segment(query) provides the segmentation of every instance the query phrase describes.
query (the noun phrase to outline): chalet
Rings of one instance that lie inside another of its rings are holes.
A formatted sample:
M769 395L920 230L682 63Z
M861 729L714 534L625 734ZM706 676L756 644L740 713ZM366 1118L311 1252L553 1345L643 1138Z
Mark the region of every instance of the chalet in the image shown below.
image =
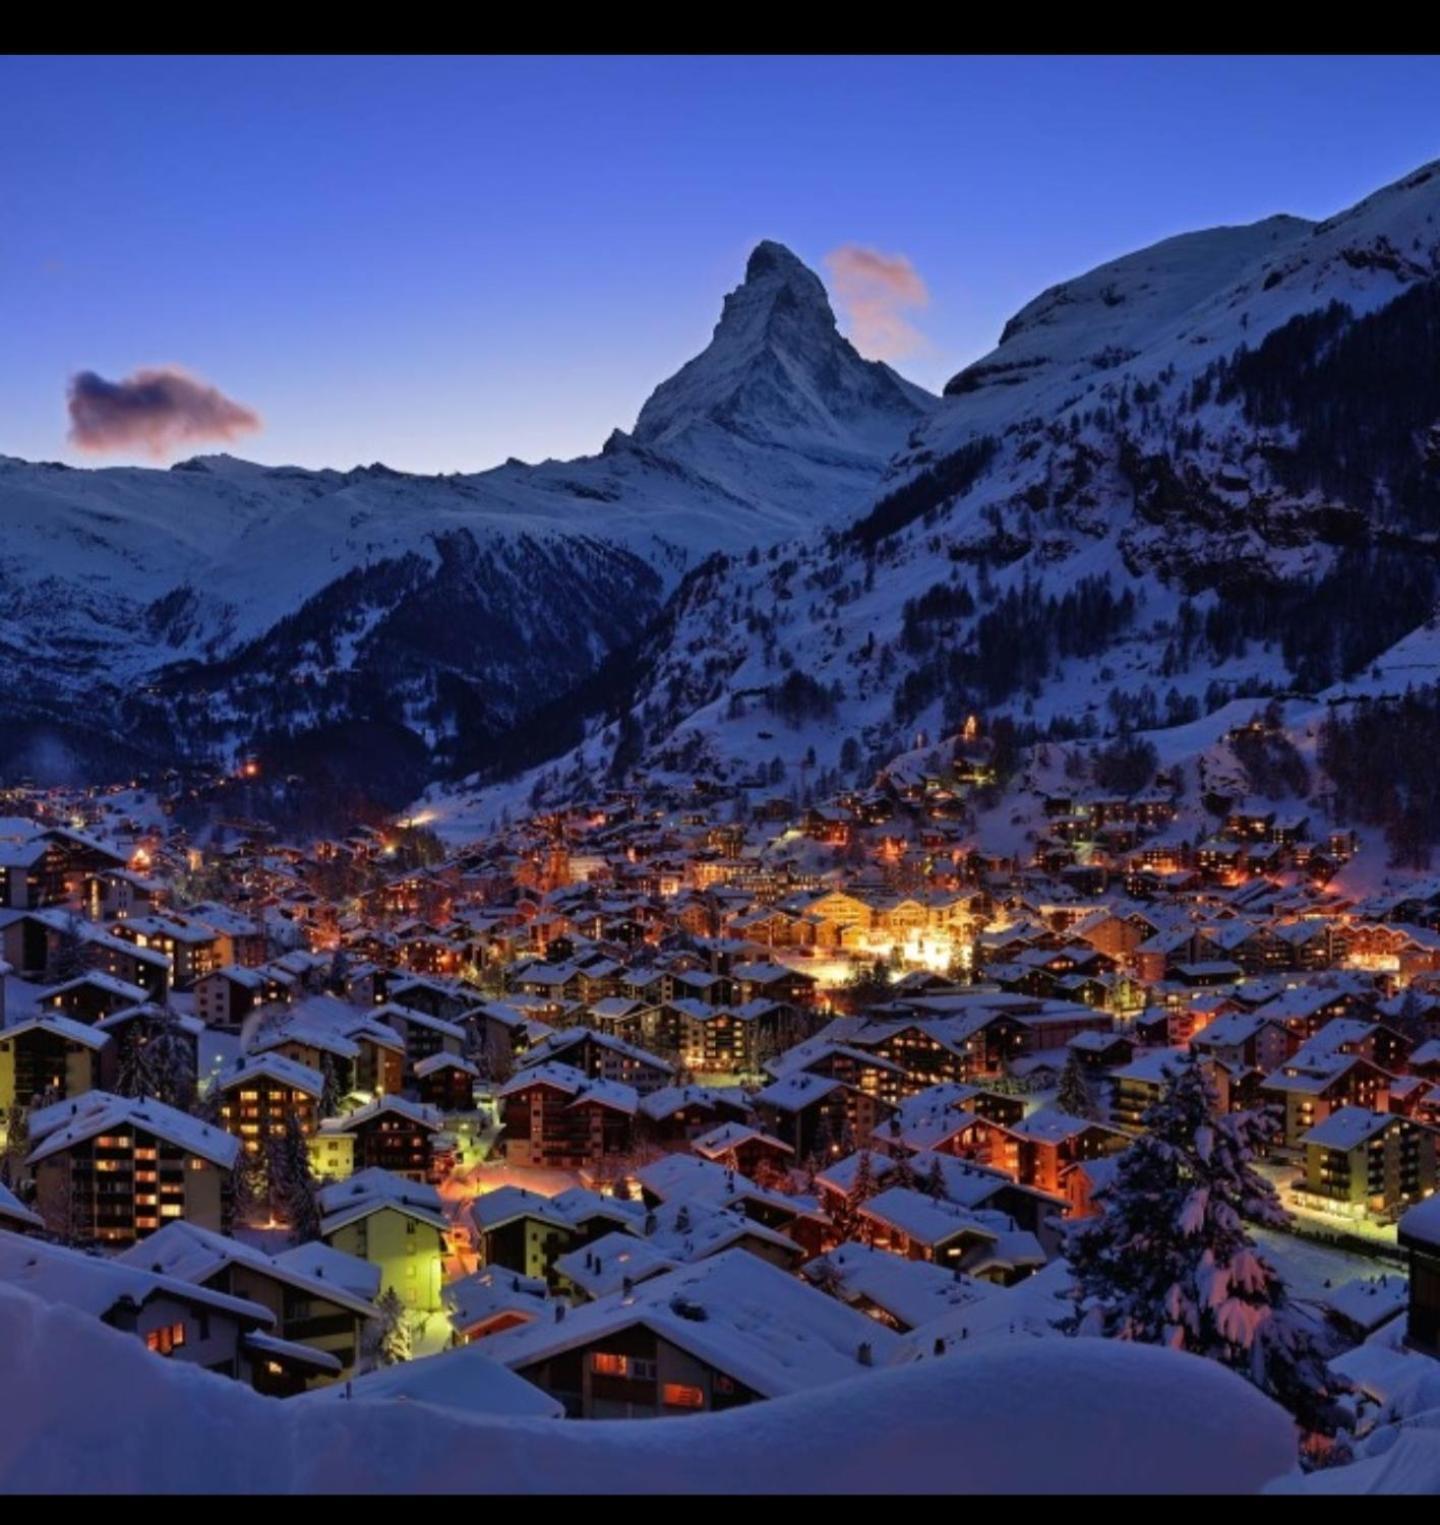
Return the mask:
M516 1164L579 1170L626 1153L630 1150L639 1098L632 1088L616 1082L595 1080L568 1066L551 1063L522 1071L495 1093L503 1105L506 1159Z
M505 1186L473 1198L465 1211L480 1266L494 1271L505 1270L542 1283L549 1289L559 1285L556 1260L571 1247L576 1237L575 1229L563 1212L551 1206L550 1199L521 1187Z
M314 1243L273 1255L241 1241L176 1220L116 1257L116 1261L234 1297L267 1309L273 1317L270 1338L298 1348L275 1360L276 1350L258 1347L252 1367L253 1384L264 1394L284 1396L345 1377L354 1370L359 1354L363 1327L378 1317L373 1300L379 1289L379 1272L367 1263Z
M16 1107L27 1108L37 1102L63 1101L96 1089L101 1083L102 1055L109 1045L107 1034L69 1017L45 1015L0 1029L0 1114Z
M422 1102L442 1112L467 1112L474 1110L474 1087L480 1075L479 1066L463 1056L440 1052L418 1062L414 1067L415 1086Z
M347 1134L354 1139L353 1164L357 1171L378 1170L409 1181L423 1182L433 1178L435 1139L444 1121L436 1109L387 1093L342 1117L326 1119L325 1132Z
M100 921L147 915L163 907L168 897L167 888L163 881L146 876L127 868L113 868L87 873L83 879L79 899L91 920Z
M723 1123L691 1140L691 1148L696 1155L719 1164L753 1179L788 1170L794 1159L794 1150L790 1145L744 1122L732 1121Z
M750 1116L749 1108L740 1093L697 1085L667 1086L640 1098L636 1116L637 1136L642 1140L660 1147L698 1147L699 1137L728 1126L743 1127Z
M850 1147L867 1144L877 1127L894 1111L894 1105L833 1078L802 1071L773 1082L754 1096L753 1103L764 1131L790 1145L798 1160L828 1160L849 1152Z
M646 1050L583 1026L550 1034L533 1045L519 1060L522 1069L538 1064L554 1062L579 1070L590 1078L618 1082L631 1088L641 1097L669 1086L673 1081L674 1067Z
M865 1201L858 1210L866 1238L873 1247L910 1259L926 1261L1007 1284L1045 1263L1047 1257L1032 1234L1016 1229L1012 1220L1000 1212L968 1209L908 1187L890 1186Z
M1305 1136L1317 1125L1342 1108L1388 1111L1388 1074L1364 1058L1336 1052L1326 1055L1311 1055L1303 1049L1262 1082L1262 1092L1283 1103L1285 1116L1283 1141L1286 1146L1299 1149Z
M979 1160L1005 1170L1022 1184L1053 1194L1062 1193L1065 1168L1085 1160L1103 1158L1121 1151L1131 1142L1128 1134L1089 1119L1072 1117L1054 1107L1045 1107L1004 1128L982 1122Z
M250 1155L263 1155L270 1140L282 1138L292 1117L307 1138L317 1129L326 1087L323 1074L275 1052L254 1053L216 1081L220 1095L219 1124L241 1141Z
M445 1285L442 1293L455 1339L463 1345L550 1316L549 1290L546 1281L496 1267L488 1267Z
M868 1366L885 1364L893 1357L897 1335L754 1256L730 1251L649 1279L631 1288L495 1336L485 1348L497 1359L563 1403L571 1418L640 1418L718 1410L846 1380Z
M953 1310L971 1306L994 1291L992 1286L931 1262L905 1259L852 1240L806 1263L801 1272L805 1279L855 1310L902 1334Z
M441 1293L447 1226L439 1195L433 1187L398 1177L378 1169L364 1169L347 1180L324 1187L318 1197L322 1212L321 1239L330 1247L379 1268L381 1294L393 1290L407 1309L415 1312L434 1313L444 1311Z
M109 935L140 949L158 952L169 961L172 983L177 990L188 990L202 977L220 967L224 961L221 948L222 935L209 925L174 914L154 914L150 916L115 919L108 924Z
M225 1030L238 1031L246 1016L259 1007L291 1001L297 981L294 976L275 968L254 968L231 964L208 973L196 981L194 991L197 1013L207 1026Z
M118 1248L146 1237L171 1219L182 1219L221 1233L229 1230L232 1203L230 1179L240 1145L227 1133L154 1100L126 1098L98 1091L31 1113L29 1166L36 1182L36 1207L50 1229L78 1242Z
M692 1261L673 1259L654 1238L642 1238L628 1232L613 1232L583 1247L571 1250L558 1257L555 1268L563 1286L581 1301L592 1301L617 1293L628 1293L641 1283ZM670 1242L668 1236L662 1241L667 1247Z
M133 985L96 970L92 970L47 991L39 1003L43 1010L60 1014L79 1022L92 1024L124 1008L144 1003L150 998L145 987Z
M116 1260L0 1230L0 1282L49 1303L67 1305L141 1341L155 1355L234 1379L249 1380L256 1357L266 1346L275 1320L268 1309L250 1301Z
M473 1004L463 987L424 978L409 978L391 982L387 994L387 1002L452 1023L456 1022Z
M1433 1131L1402 1116L1350 1106L1337 1108L1299 1139L1305 1154L1305 1192L1333 1212L1386 1217L1433 1193L1436 1182L1436 1151Z
M1111 1120L1121 1127L1139 1131L1142 1127L1145 1115L1164 1095L1179 1066L1186 1061L1186 1051L1174 1048L1154 1048L1144 1052L1129 1064L1113 1071L1110 1111Z
M19 842L0 841L0 909L26 910L61 904L66 898L63 856L55 845L38 837Z
M407 1069L412 1073L416 1064L438 1053L460 1055L464 1049L466 1037L465 1029L452 1021L434 1016L422 1010L402 1006L392 1001L368 1013L373 1021L382 1022L392 1028L404 1043Z
M92 964L114 978L126 983L144 988L149 1000L162 1003L167 1001L172 982L172 967L170 957L156 948L146 947L96 930L88 934L86 941L87 952Z

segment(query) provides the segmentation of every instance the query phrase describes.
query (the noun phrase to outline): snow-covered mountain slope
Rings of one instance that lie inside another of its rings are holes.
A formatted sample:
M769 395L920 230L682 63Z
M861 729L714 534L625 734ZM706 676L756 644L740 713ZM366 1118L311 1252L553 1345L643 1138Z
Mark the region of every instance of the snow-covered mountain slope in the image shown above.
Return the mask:
M708 767L732 781L765 778L801 792L859 779L917 738L955 732L969 713L1012 715L1022 741L1189 723L1234 698L1295 689L1321 696L1361 677L1435 612L1440 548L1440 164L1425 167L1324 223L1285 216L1170 239L1043 292L1009 322L995 351L960 373L893 462L871 503L847 525L709 565L673 599L666 632L640 662L630 712L643 726L643 747L625 740L650 773ZM473 791L432 803L458 820L481 822L519 794L582 792L609 771L622 734L613 704L578 750L498 794Z
M5 715L22 731L73 727L78 714L94 717L109 734L159 756L194 743L197 713L206 745L239 746L270 725L299 728L358 715L355 687L390 688L391 717L445 752L464 733L499 736L528 706L559 694L640 632L687 567L714 550L743 550L840 522L868 500L888 461L937 401L880 364L862 360L838 332L820 281L783 247L769 242L758 247L706 350L656 391L631 436L616 431L598 456L530 466L514 461L479 475L419 478L375 466L343 472L261 467L225 456L200 457L163 472L131 468L85 471L0 458L0 680Z

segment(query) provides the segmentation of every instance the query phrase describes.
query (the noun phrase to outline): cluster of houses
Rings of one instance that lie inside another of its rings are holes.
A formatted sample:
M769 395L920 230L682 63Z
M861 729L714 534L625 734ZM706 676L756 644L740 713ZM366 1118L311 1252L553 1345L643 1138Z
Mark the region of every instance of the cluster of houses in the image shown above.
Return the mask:
M436 1363L469 1360L494 1411L596 1417L714 1410L828 1382L1054 1313L1067 1223L1101 1212L1116 1164L1182 1061L1201 1063L1219 1110L1274 1108L1272 1168L1290 1206L1319 1232L1372 1236L1414 1265L1405 1306L1410 1348L1440 1356L1440 1243L1433 1208L1440 1115L1440 879L1383 900L1347 900L1320 869L1350 849L1272 811L1235 807L1213 839L1176 843L1170 795L1047 797L1047 830L1029 863L965 848L963 792L921 771L807 811L764 802L740 820L700 790L657 810L630 794L532 818L423 867L396 867L395 836L378 827L294 848L252 822L203 847L125 800L49 796L0 821L0 1278L81 1306L155 1350L288 1398L398 1380L374 1353L405 1319Z

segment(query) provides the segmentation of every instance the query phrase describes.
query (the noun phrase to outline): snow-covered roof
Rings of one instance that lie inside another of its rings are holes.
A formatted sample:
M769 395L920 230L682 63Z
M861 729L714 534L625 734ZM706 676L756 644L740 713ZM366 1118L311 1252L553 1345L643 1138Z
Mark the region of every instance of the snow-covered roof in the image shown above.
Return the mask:
M869 1302L884 1310L906 1328L911 1329L956 1308L967 1306L998 1291L995 1285L929 1262L910 1260L860 1243L848 1242L806 1263L801 1274L822 1287L833 1280L836 1295L848 1303Z
M412 1181L376 1167L368 1167L343 1180L322 1188L317 1197L323 1215L322 1234L326 1236L352 1222L382 1210L393 1210L443 1231L448 1227L439 1192L432 1186Z
M1359 1148L1401 1120L1392 1114L1382 1114L1363 1107L1348 1106L1337 1109L1322 1121L1307 1131L1300 1140L1301 1145L1313 1145L1344 1152Z
M490 1356L487 1347L471 1344L376 1369L343 1384L334 1382L292 1399L293 1404L324 1408L345 1403L363 1404L400 1400L473 1416L542 1419L564 1418L564 1406Z
M44 1228L43 1219L36 1213L24 1205L11 1189L0 1180L0 1224L7 1228L13 1228L18 1224L33 1228Z
M376 1314L370 1299L357 1296L345 1283L325 1276L325 1265L315 1261L308 1271L300 1260L272 1256L257 1247L191 1223L177 1220L163 1224L159 1230L114 1257L120 1262L192 1283L205 1283L227 1266L239 1265L263 1276L268 1276L310 1296L328 1300L364 1317ZM353 1279L354 1271L347 1271L347 1279Z
M49 1301L64 1303L101 1318L127 1297L141 1307L154 1296L167 1296L195 1306L223 1312L255 1327L270 1327L275 1315L256 1303L196 1285L184 1279L22 1235L0 1230L0 1282L19 1287Z
M325 1081L321 1072L276 1052L262 1052L249 1055L234 1069L220 1077L218 1084L221 1091L228 1091L264 1078L318 1100L324 1095Z
M899 1349L896 1335L745 1251L729 1250L686 1268L652 1277L627 1293L611 1294L573 1310L558 1322L535 1323L499 1334L486 1342L485 1350L515 1371L639 1324L766 1398L845 1380L863 1372L860 1349L868 1345L874 1365L886 1365Z
M51 1115L42 1121L43 1138L35 1132L33 1116L31 1138L41 1137L27 1163L33 1164L100 1134L130 1129L160 1139L224 1169L233 1168L241 1148L239 1140L226 1132L152 1098L117 1097L106 1093L91 1093L101 1098L93 1106L61 1102L46 1111ZM63 1110L68 1105L76 1109L66 1118Z

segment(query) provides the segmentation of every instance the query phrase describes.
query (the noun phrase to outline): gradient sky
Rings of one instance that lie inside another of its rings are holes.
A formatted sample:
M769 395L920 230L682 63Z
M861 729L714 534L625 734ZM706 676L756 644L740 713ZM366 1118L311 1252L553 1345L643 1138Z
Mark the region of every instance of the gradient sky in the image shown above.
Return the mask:
M652 387L703 346L755 240L776 237L823 274L826 253L850 243L908 257L930 291L929 307L909 315L926 342L899 367L932 388L993 345L1006 318L1045 286L1175 232L1283 212L1325 217L1440 154L1440 62L1433 58L958 58L8 59L0 71L0 453L108 465L142 457L81 455L66 442L65 384L80 369L115 380L147 365L179 363L264 417L264 431L226 449L263 462L448 471L594 451L614 426L629 427Z

